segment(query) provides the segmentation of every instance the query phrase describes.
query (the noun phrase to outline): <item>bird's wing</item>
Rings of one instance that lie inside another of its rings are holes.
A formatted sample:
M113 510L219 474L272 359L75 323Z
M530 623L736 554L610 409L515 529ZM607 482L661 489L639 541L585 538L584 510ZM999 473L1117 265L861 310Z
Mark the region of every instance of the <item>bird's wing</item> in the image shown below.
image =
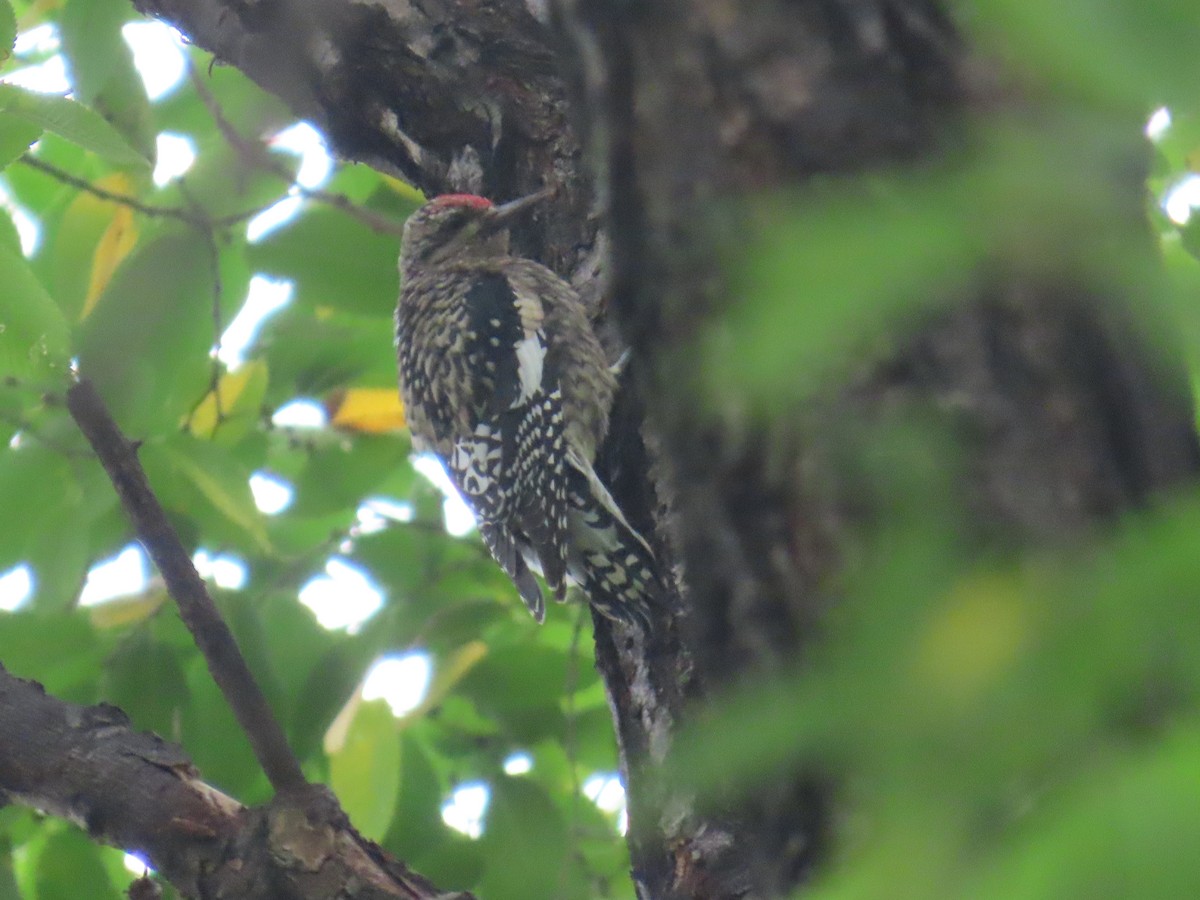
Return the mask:
M509 540L535 557L545 578L560 599L565 595L567 508L565 466L566 437L556 363L548 351L541 301L535 296L519 296L503 273L479 273L465 294L467 332L464 337L472 419L469 432L456 440L448 464L453 478L480 519L492 529L494 541L488 541L503 566L510 557Z
M492 418L519 405L527 404L555 377L548 364L548 347L543 325L544 317L540 301L536 296L520 297L503 272L481 272L473 280L465 294L466 328L465 343L467 367L472 382L470 401L477 419Z

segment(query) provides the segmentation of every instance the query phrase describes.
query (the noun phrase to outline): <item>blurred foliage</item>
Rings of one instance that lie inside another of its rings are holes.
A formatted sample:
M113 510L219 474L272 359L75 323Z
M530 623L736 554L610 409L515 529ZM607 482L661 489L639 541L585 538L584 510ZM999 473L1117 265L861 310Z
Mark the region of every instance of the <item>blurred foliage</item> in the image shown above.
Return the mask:
M834 858L799 896L823 898L1173 898L1200 895L1200 864L1188 849L1200 839L1200 499L1194 488L1104 528L1093 542L1025 550L977 540L980 523L965 519L959 449L929 410L920 421L844 424L851 437L837 444L859 495L880 501L883 509L850 550L836 583L840 602L802 669L750 683L713 703L680 739L675 778L712 805L778 791L778 784L819 771L839 788ZM981 48L997 57L1028 106L972 123L933 166L820 181L730 208L746 222L748 239L728 256L739 305L702 338L704 392L713 403L747 403L763 415L787 415L830 381L860 375L864 357L887 358L913 328L999 275L1134 301L1126 338L1165 355L1167 372L1186 359L1194 389L1200 374L1200 221L1188 208L1200 204L1200 95L1194 39L1196 6L1187 2L961 0L953 9Z
M475 538L446 534L440 494L414 470L395 397L392 339L396 236L371 230L378 216L400 222L418 200L411 190L360 166L341 166L326 186L376 218L356 216L293 184L296 160L271 144L293 117L236 72L188 49L197 78L151 103L120 29L134 17L127 0L0 0L0 76L63 55L74 91L69 99L0 84L0 281L0 574L27 566L35 588L19 612L0 614L0 663L70 701L118 703L137 725L182 743L209 781L248 804L264 800L269 788L159 583L93 608L78 603L87 572L132 541L109 484L62 407L71 364L96 382L129 435L186 545L242 561L246 582L216 595L310 775L332 783L359 827L444 888L476 890L481 898L632 898L626 852L612 818L584 796L584 781L617 766L607 707L592 662L586 618L562 608L538 629ZM683 772L705 794L754 791L812 762L836 772L846 796L840 855L815 890L826 897L1182 897L1200 892L1200 866L1189 853L1200 835L1200 742L1195 699L1200 691L1200 499L1141 514L1068 560L1037 556L979 561L962 542L955 511L938 506L953 449L902 427L874 439L888 450L863 470L893 501L888 522L860 549L827 641L805 671L717 704L682 745ZM749 302L708 338L705 374L717 403L734 391L786 401L888 337L891 326L951 296L981 266L1001 261L1167 299L1193 372L1200 372L1200 227L1170 218L1159 203L1200 169L1200 112L1192 3L1083 0L1054 6L1023 0L959 0L954 13L1053 113L972 129L958 158L918 176L877 175L770 200L751 212L752 238L734 270ZM13 806L0 809L0 898L117 897L131 879L117 850L96 847L70 825ZM1125 210L1106 191L1148 115L1165 103L1173 124L1153 142L1147 205L1162 253L1122 250ZM325 629L297 598L333 557L357 567L384 591L384 606L354 629ZM293 282L292 302L265 320L241 367L228 367L212 353L258 273ZM365 674L382 655L426 652L433 671L425 701L399 718L362 694ZM459 784L487 783L492 795L478 839L447 826L441 812ZM158 187L152 179L156 134L188 136L198 155L186 176ZM295 489L290 506L266 516L250 494L251 473L267 473ZM331 424L304 429L273 423L272 413L300 397L318 401ZM291 195L300 214L255 242L245 236L254 214ZM53 23L60 43L12 55L13 36ZM33 253L24 254L13 210L30 213L41 231ZM372 497L411 512L376 522L359 510ZM519 751L531 757L527 774L507 774L504 762ZM209 97L243 141L231 141L215 120Z

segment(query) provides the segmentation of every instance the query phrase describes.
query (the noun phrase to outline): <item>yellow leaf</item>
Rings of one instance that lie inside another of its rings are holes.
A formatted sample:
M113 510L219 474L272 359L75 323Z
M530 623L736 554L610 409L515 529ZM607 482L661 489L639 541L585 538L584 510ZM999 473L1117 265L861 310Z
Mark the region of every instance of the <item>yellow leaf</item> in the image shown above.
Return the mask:
M410 184L400 179L385 174L381 176L384 184L388 188L399 197L419 205L424 203L426 199L425 195L419 190Z
M467 675L488 653L487 644L480 640L473 640L459 647L435 668L434 674L425 696L418 706L406 713L400 720L401 728L413 722L441 703L459 681Z
M212 439L223 421L247 411L246 407L248 403L255 405L260 401L267 385L268 369L266 360L252 360L233 372L227 373L220 378L215 390L210 390L187 418L185 425L194 436L204 439Z
M47 13L54 12L62 7L65 0L35 0L19 18L19 31L29 30L47 20Z
M89 607L89 617L93 626L100 629L115 628L135 624L147 619L157 611L168 598L165 587L159 582L143 593L114 599Z
M402 729L417 721L432 709L438 706L453 689L488 653L488 645L480 640L473 640L461 646L435 665L433 676L425 695L419 704L398 719L397 730ZM323 746L326 753L331 756L340 753L349 737L350 729L364 703L361 683L335 717L324 735Z
M126 257L136 244L138 236L138 229L133 217L133 210L125 206L118 206L94 251L90 278L81 318L86 318L91 312L122 260Z
M403 406L396 388L352 388L333 392L326 399L326 409L332 425L347 430L372 434L378 434L405 428L406 423Z
M1017 586L1011 579L995 575L967 579L953 590L946 604L937 610L919 645L916 662L917 674L928 688L952 701L968 703L993 683L1015 662L1027 640L1032 626L1030 611Z
M136 242L137 232L130 209L81 190L66 207L53 239L52 251L59 264L52 273L50 287L69 318L81 321L92 311L120 262ZM127 173L114 173L99 179L95 185L116 194L127 195L134 193L134 181Z
M360 707L364 702L362 695L362 685L360 684L335 717L327 729L323 739L323 748L325 753L331 756L340 752L345 745L349 732L350 727Z
M359 703L337 749L329 753L330 785L350 819L361 833L374 840L383 840L391 821L400 787L401 743L390 708L384 700Z

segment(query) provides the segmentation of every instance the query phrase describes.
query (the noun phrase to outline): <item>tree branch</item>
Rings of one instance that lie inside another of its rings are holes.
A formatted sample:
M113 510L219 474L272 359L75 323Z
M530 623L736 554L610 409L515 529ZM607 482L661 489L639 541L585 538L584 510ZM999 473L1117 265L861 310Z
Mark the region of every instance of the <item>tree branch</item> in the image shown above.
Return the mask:
M81 707L48 696L40 685L12 675L0 669L0 797L68 819L88 831L94 839L145 856L155 868L187 894L197 894L202 870L220 864L220 847L244 826L242 805L200 781L196 770L180 748L151 734L134 732L123 712L109 705Z
M472 900L469 894L446 895L357 834L325 794L310 794L302 807L282 795L265 808L248 809L201 780L192 762L179 747L151 734L134 731L121 709L105 704L83 708L48 695L41 686L0 671L0 798L66 818L88 831L93 839L141 855L183 894L192 897L237 897L246 900L325 900L332 896L354 900Z
M68 389L67 403L69 411L101 461L140 540L156 564L214 678L251 743L254 753L276 792L303 792L309 785L279 725L180 540L149 485L136 455L136 448L121 433L94 387L84 378Z
M30 153L26 153L19 157L19 162L51 177L60 182L103 200L127 207L148 217L173 219L204 231L234 225L251 219L268 207L256 207L214 219L210 218L197 209L190 209L147 204L130 195L113 192L93 184Z
M140 539L155 562L214 678L250 741L257 759L278 795L270 806L253 814L264 817L252 831L244 828L231 835L225 853L244 862L258 860L257 866L239 864L230 868L238 888L234 892L216 891L215 896L276 897L403 897L415 900L444 896L431 884L357 834L328 790L308 783L275 718L183 546L148 483L136 455L136 447L123 436L94 387L83 378L67 391L67 407L102 463ZM124 727L124 714L110 707L99 707L107 715L116 715ZM0 764L0 784L20 795L24 790L11 788ZM281 873L285 873L289 890L279 889ZM91 829L88 817L71 816ZM4 715L0 705L0 722L17 721ZM120 846L142 846L119 841Z

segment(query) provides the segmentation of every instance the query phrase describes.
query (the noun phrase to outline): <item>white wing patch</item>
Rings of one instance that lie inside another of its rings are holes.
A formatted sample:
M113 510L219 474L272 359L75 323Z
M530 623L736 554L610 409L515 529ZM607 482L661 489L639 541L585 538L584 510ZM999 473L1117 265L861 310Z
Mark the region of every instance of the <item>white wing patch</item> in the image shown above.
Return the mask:
M546 347L543 334L540 330L526 333L525 337L515 344L520 393L512 405L514 407L528 403L533 396L541 391Z

